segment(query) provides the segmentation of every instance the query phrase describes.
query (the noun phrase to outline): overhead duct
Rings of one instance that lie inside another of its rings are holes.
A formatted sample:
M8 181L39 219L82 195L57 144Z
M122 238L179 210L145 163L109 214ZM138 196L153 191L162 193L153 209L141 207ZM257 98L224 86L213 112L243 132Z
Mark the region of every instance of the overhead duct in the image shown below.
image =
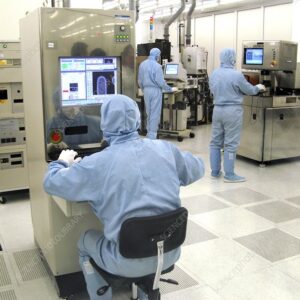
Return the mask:
M51 2L51 6L54 7L62 8L63 7L70 7L70 0L52 0Z
M139 19L139 6L140 8L139 4L139 0L136 0L136 23Z
M139 18L139 0L129 0L129 10L131 11L135 11L136 15L136 17L135 22L137 22Z
M192 4L187 14L187 22L186 39L186 45L190 45L191 43L191 18L192 14L195 9L196 5L196 0L192 0Z
M164 28L164 36L165 40L169 41L169 28L171 24L175 21L184 10L185 8L185 0L181 0L181 6L177 12L172 16L171 17L167 22Z
M184 38L185 31L185 27L184 23L180 23L179 26L179 52L181 53L183 46L184 48L184 44L185 36Z
M135 9L135 0L129 0L129 9L130 11L134 11Z

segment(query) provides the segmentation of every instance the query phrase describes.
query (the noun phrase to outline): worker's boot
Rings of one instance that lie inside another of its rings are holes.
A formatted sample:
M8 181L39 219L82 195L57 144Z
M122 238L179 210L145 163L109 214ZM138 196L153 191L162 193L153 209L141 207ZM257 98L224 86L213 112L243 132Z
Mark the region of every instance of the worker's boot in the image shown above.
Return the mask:
M232 152L224 151L224 169L225 173L224 178L224 182L234 183L238 182L242 182L246 181L245 177L240 176L234 173L234 167L236 155L236 153Z
M222 175L221 168L221 153L220 149L214 148L210 148L210 161L211 171L211 177L214 178L218 178Z

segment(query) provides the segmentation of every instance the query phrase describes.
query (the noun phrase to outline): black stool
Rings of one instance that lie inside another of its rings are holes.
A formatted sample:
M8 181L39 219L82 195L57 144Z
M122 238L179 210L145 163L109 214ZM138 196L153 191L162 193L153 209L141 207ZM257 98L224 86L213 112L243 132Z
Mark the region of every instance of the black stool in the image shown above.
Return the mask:
M119 250L121 255L126 258L135 259L157 256L157 266L156 273L147 275L142 277L132 278L124 277L111 274L102 269L91 258L90 261L96 271L104 278L108 285L99 288L97 292L99 296L105 294L109 287L118 285L119 286L126 284L132 286L132 300L137 300L137 287L141 288L148 296L149 300L160 300L159 281L162 281L173 284L179 284L175 281L170 279L160 279L161 274L165 274L174 270L174 265L162 271L163 265L164 253L169 252L181 246L185 239L188 215L188 211L182 207L174 211L162 215L147 217L136 217L125 220L121 227L119 239Z

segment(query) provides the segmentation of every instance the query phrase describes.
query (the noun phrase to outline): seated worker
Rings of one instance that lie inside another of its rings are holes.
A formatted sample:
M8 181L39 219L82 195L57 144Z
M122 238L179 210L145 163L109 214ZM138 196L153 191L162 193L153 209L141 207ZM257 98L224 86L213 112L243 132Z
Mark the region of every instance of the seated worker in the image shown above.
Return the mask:
M202 160L188 152L182 152L174 145L166 141L145 139L140 138L137 131L140 125L140 114L136 102L124 95L113 95L104 102L101 107L101 127L104 137L109 146L102 151L84 158L80 161L74 159L76 152L72 150L64 150L57 161L51 162L44 179L44 188L47 193L58 196L73 202L88 201L99 220L104 226L104 232L89 230L82 235L78 243L80 264L85 278L90 299L112 300L112 291L110 287L103 296L97 296L97 290L108 283L95 271L89 261L90 257L103 269L112 274L130 277L142 276L155 273L158 258L154 257L142 259L126 259L119 254L118 239L121 225L127 218L158 215L177 209L181 206L179 195L180 187L188 185L201 178L204 174L204 164ZM180 249L176 249L164 255L164 269L168 268L178 260L180 255Z

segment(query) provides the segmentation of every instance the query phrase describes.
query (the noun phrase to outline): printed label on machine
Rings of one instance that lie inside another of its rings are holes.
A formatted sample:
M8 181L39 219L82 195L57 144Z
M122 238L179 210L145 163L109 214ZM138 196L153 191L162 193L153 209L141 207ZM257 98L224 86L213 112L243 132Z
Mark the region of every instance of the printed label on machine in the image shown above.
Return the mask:
M4 131L2 132L10 130L13 131L17 131L18 129L18 123L14 121L16 120L14 119L7 119L9 120L5 119L7 120L0 120L0 123L1 131Z

